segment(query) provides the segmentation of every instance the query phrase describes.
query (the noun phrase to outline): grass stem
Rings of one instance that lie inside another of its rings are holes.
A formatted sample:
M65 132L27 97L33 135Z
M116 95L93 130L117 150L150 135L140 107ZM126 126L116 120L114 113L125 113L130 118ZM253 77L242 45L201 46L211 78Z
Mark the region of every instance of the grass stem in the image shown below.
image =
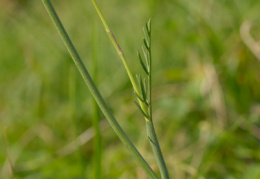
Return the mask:
M149 100L150 106L148 106L148 113L150 117L150 121L146 121L147 133L150 144L152 148L158 165L161 175L162 179L169 179L169 176L166 164L165 163L160 147L156 134L155 129L153 124L152 105L152 61L151 34L151 21L150 19L146 25L147 36L146 33L144 35L146 36L146 40L144 40L144 41L147 47L148 45L147 51L148 49L148 65L147 63L149 73L148 74L148 86Z
M92 0L92 2L101 20L108 35L110 40L114 46L123 63L128 75L133 87L135 92L140 96L140 95L137 84L136 83L133 76L128 64L127 63L126 59L122 50L116 39L106 22L95 0ZM140 103L141 108L145 113L147 116L147 112L144 103L139 99L138 98L139 105ZM149 120L147 117L146 120Z
M148 108L148 113L146 107L145 99L141 100L140 97L140 93L137 85L130 70L126 60L124 54L117 41L113 34L109 28L97 4L95 0L91 0L97 12L112 43L116 49L124 65L135 92L137 96L137 99L140 105L137 104L143 114L144 118L146 119L147 133L149 140L156 158L160 171L161 175L163 179L168 179L169 177L168 172L163 156L161 152L160 146L158 141L156 135L152 119L152 104L151 106L150 104ZM148 52L149 58L149 71L147 69L147 73L149 72L148 77L149 102L151 104L151 50L151 24L150 19L146 26L147 36L150 39L147 38L143 40L144 42L145 48ZM143 92L143 83L141 82L139 82ZM143 98L145 97L144 93L142 93ZM143 68L145 68L144 66L143 64ZM141 81L141 77L140 80Z
M156 134L152 120L148 121L146 121L146 125L148 138L151 146L153 150L157 163L159 168L162 179L169 179L169 175L168 172L167 167L164 160L160 147Z
M75 48L69 37L60 20L53 6L50 1L51 0L42 0L43 3L53 22L62 39L70 54L75 64L82 76L85 82L90 90L92 94L99 106L101 110L104 114L106 118L120 139L125 145L138 163L140 165L150 178L154 179L158 178L154 172L141 155L130 140L121 127L118 123L114 116L105 102L99 91L95 85L85 66L82 61Z

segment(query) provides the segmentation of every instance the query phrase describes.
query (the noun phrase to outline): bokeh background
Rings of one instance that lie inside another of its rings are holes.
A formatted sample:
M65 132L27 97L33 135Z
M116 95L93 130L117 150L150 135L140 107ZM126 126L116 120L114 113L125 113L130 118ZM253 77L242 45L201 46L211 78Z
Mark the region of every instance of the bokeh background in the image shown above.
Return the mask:
M182 179L260 179L260 44L256 41L260 40L260 2L256 0L197 0L193 1L187 0L110 0L98 2L107 21L123 50L133 72L137 74L143 73L136 54L137 49L141 50L144 23L151 17L152 21L153 85L153 101L154 123L171 178ZM70 179L93 178L94 155L93 140L94 133L92 125L93 103L90 93L79 74L40 0L0 0L0 173L0 178L11 178L9 157L13 165L14 178L33 179L57 178ZM132 88L122 63L111 44L90 0L86 1L55 0L53 3L63 23L90 73L93 74L93 37L96 33L98 68L96 83L108 104L125 131L154 170L158 173L158 169L146 136L145 121L134 103L135 99ZM117 179L146 178L145 174L130 155L101 114L100 123L102 142L102 178Z

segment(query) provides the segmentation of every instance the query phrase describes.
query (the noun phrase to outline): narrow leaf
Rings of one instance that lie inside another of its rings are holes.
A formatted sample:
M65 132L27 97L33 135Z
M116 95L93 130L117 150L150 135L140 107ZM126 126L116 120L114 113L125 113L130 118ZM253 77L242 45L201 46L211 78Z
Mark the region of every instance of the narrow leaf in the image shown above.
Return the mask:
M149 73L146 66L145 65L139 52L140 51L137 51L138 55L141 65L142 66L144 71L145 71L148 76L149 74Z
M150 70L150 66L148 58L148 52L142 45L143 54L145 58L148 71L150 74L149 68Z
M143 84L145 92L146 95L147 93L147 88L146 83L146 79L144 79Z
M138 99L146 104L146 101L143 100L142 97L139 96L136 92L135 90L134 92Z
M140 75L136 75L136 77L141 88L142 98L145 102L147 100L146 95L147 97L146 92L146 87L144 87L144 84L142 79Z
M145 104L146 104L147 107L150 107L150 105L147 99L145 100L141 97L134 91L135 94L137 98Z
M145 80L144 83L141 77L140 79L140 83L142 94L144 100L146 101L146 89Z
M151 20L150 18L146 24L146 28L150 38L151 32Z
M150 119L148 115L144 112L140 105L140 104L135 101L135 103L143 115L148 119Z
M148 51L149 51L149 47L146 40L145 39L144 37L143 40L145 46Z
M150 41L149 37L150 39L149 33L145 31L147 30L144 28L143 29L144 37L147 42L148 42Z
M156 147L157 147L156 143L148 136L149 141Z

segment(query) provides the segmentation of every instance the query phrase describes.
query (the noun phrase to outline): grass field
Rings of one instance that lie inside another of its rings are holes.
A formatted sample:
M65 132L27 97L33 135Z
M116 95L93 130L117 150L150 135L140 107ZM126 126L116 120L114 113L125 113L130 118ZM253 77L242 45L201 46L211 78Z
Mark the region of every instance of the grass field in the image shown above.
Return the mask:
M152 21L153 86L153 119L162 150L171 178L178 179L260 179L260 42L260 2L256 0L218 0L199 0L195 1L183 0L147 0L143 1L133 0L114 0L104 1L98 0L100 7L110 27L126 55L129 65L134 73L143 73L135 51L142 46L143 26L150 17ZM9 178L22 179L40 179L51 178L74 179L93 178L95 160L94 156L93 99L53 25L41 1L25 0L0 0L0 174L0 178ZM66 29L90 73L93 74L93 53L97 50L97 86L120 124L140 152L158 175L159 171L146 135L145 120L134 103L136 99L126 72L121 61L109 40L91 1L57 1L53 3ZM101 114L99 123L102 141L101 157L102 179L144 179L146 175L134 160ZM13 172L10 172L9 157L11 161ZM93 40L94 33L98 37ZM97 49L92 46L95 42Z

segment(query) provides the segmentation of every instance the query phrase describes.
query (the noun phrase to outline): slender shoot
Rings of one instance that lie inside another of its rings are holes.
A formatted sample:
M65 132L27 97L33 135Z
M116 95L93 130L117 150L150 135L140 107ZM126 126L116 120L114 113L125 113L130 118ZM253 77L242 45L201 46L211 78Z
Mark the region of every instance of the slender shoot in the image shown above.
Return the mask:
M161 175L163 179L168 179L169 177L167 168L163 158L157 137L155 131L152 120L151 91L151 54L151 20L149 20L145 27L144 32L145 37L143 40L144 45L143 50L144 56L146 60L146 64L147 68L146 68L139 52L138 51L138 56L141 64L144 70L148 76L148 83L149 101L146 100L146 94L147 94L145 90L144 85L142 78L138 76L139 85L141 89L141 94L130 70L123 52L115 37L111 31L104 18L95 0L91 0L100 18L109 37L111 41L118 53L124 65L135 92L136 96L139 103L135 103L140 110L144 117L146 121L147 131L148 138L152 147L154 153L160 170Z
M152 66L151 35L151 20L149 20L145 26L144 30L144 34L145 38L143 38L143 54L146 60L146 64L144 64L144 63L141 56L139 52L138 53L139 60L141 65L147 76L148 82L148 89L146 92L145 78L144 80L139 76L138 75L140 87L142 92L142 100L140 101L147 101L143 104L145 104L148 112L149 119L150 120L146 121L147 133L150 144L152 148L158 164L162 179L168 179L169 177L168 171L161 151L160 146L158 141L153 123L152 108ZM147 93L148 93L148 100L147 97ZM139 96L136 97L140 98ZM144 117L146 117L145 114Z
M123 52L115 37L107 24L97 4L95 0L92 0L92 2L101 20L108 35L110 40L115 48L123 63L130 80L134 89L135 93L137 93L140 97L140 95L137 84L136 83L133 76L128 64L125 57ZM142 110L147 114L144 103L138 99L138 101L140 105ZM150 120L148 119L146 118L146 120Z
M101 110L104 114L106 118L115 132L123 143L124 143L129 150L132 155L138 163L140 165L150 178L154 179L158 178L154 172L141 155L130 140L121 127L118 123L111 111L105 102L99 91L93 81L74 46L70 39L59 18L53 6L50 1L51 0L42 0L43 3L53 22L62 39L70 54L74 62L85 82L99 106Z

